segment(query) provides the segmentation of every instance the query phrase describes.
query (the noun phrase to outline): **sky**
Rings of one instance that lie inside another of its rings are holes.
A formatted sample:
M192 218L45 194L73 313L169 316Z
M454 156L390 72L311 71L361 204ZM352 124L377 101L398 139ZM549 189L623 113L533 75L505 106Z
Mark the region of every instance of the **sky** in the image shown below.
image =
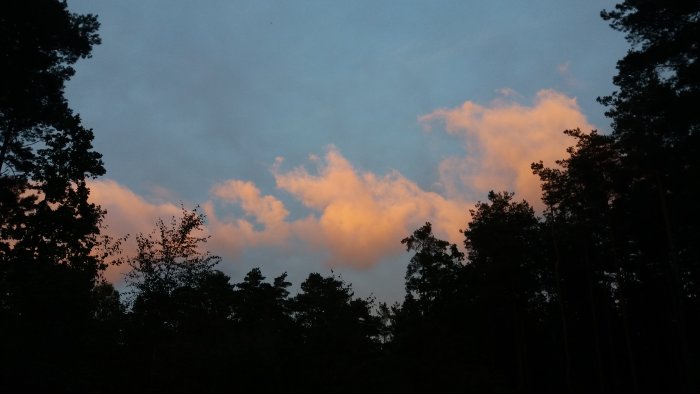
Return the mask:
M207 216L208 250L222 257L218 268L238 282L254 266L271 278L286 272L296 288L310 272L341 275L362 296L389 302L402 300L405 269L411 256L399 242L429 220L438 236L461 246L470 210L492 190L509 190L541 209L538 180L531 174L530 163L541 160L552 167L573 141L561 132L572 128L609 130L609 122L595 98L614 92L615 63L627 50L623 34L613 31L599 16L600 10L613 8L615 1L535 0L450 1L446 0L207 1L68 0L71 12L98 14L102 44L94 48L92 58L80 61L66 91L69 104L95 133L94 148L102 154L108 174L91 182L91 199L107 210L105 232L116 237L131 234L123 249L127 255L135 251L134 234L151 232L158 217L166 220L198 205ZM107 278L122 287L124 266L107 270Z

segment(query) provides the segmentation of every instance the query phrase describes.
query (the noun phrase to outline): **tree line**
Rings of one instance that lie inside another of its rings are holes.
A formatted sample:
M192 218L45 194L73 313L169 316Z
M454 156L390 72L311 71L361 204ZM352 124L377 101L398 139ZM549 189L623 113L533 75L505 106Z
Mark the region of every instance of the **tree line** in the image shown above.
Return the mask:
M75 72L71 66L99 44L97 17L70 13L65 1L33 0L0 5L0 261L0 379L6 392L166 393L189 392L274 392L681 393L698 393L700 370L700 226L698 203L700 111L699 55L700 4L686 1L626 0L600 15L625 35L631 47L617 65L616 92L599 99L612 123L612 134L567 129L572 145L553 168L536 161L531 168L541 182L545 211L540 215L509 191L493 191L474 207L463 231L463 248L435 237L428 222L401 241L411 255L406 268L404 301L390 305L355 296L349 283L334 275L309 274L293 296L285 274L269 279L256 267L237 283L216 268L220 258L206 252L205 238L198 235L206 218L196 209L157 224L153 232L136 236L137 254L118 260L119 241L99 234L105 211L88 200L87 180L105 174L100 154L92 148L93 133L70 108L64 96L64 84ZM131 268L126 278L131 291L121 295L101 274L114 259Z

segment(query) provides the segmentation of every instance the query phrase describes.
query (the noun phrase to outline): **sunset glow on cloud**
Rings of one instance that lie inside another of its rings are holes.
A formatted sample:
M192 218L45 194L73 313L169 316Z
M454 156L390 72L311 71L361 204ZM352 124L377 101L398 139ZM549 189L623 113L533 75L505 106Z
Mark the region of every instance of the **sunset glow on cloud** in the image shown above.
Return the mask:
M90 189L90 200L98 204L109 213L105 217L105 226L102 230L102 234L107 234L116 239L129 235L129 240L123 244L122 254L132 256L136 253L135 243L133 237L140 233L149 233L154 229L156 221L160 218L167 221L169 218L180 215L181 209L177 202L149 202L143 197L138 195L126 187L110 179L92 180L89 185ZM110 266L106 273L106 278L113 282L121 281L122 275L130 268L124 264L120 266Z
M290 225L286 220L289 212L281 201L270 195L263 195L256 185L251 182L246 182L238 180L231 180L215 185L212 189L212 199L203 204L205 212L208 218L208 226L212 234L211 245L217 252L229 260L235 260L243 248L270 246L279 247L286 245L290 237ZM243 213L242 217L231 216L226 213L226 206L239 206ZM223 203L224 208L221 212L216 210L215 202Z
M310 155L311 171L304 166L283 170L283 158L278 158L271 169L278 191L265 195L254 182L232 179L215 184L210 191L209 199L201 204L208 218L207 231L212 237L208 246L228 262L236 261L243 250L251 248L294 248L318 256L329 266L343 266L365 269L401 252L400 240L427 221L432 222L437 236L461 245L462 237L458 230L465 228L469 219L469 210L477 200L484 200L489 190L509 190L536 206L540 203L539 181L531 174L530 163L541 160L552 165L572 142L562 131L573 127L592 128L578 107L576 100L552 90L543 90L538 93L532 106L521 105L512 100L518 95L510 89L501 89L502 97L485 106L469 101L455 109L439 109L418 119L427 128L443 124L447 133L461 137L464 144L464 155L443 158L438 168L440 192L425 190L396 170L381 174L358 169L334 146L329 146L323 156ZM179 202L163 201L168 192L159 189L154 198L145 198L112 180L102 180L91 183L93 200L107 210L108 232L116 236L150 231L158 217L168 218L180 214ZM305 211L292 216L284 201L287 197L301 204ZM440 138L439 134L430 134L428 138Z
M449 201L439 194L423 190L396 171L380 176L371 172L359 172L333 147L329 147L324 160L312 157L319 169L317 174L311 174L303 167L285 173L275 170L275 178L279 188L288 192L315 213L313 219L306 222L306 232L298 235L310 244L329 251L329 264L347 264L357 267L369 267L385 256L401 250L400 240L425 221L435 222L437 232L442 236L452 239L459 235L458 230L466 225L469 204L464 201L456 200Z
M441 236L459 243L459 229L465 227L471 203L455 200L451 201L433 192L423 190L395 171L383 176L355 170L338 150L330 147L323 159L313 159L319 167L318 174L310 174L303 166L285 173L275 169L274 174L279 188L289 193L310 210L308 216L293 221L287 220L288 210L280 200L270 195L265 195L251 182L232 180L221 183L212 188L211 199L202 204L208 219L207 232L212 235L209 245L215 253L220 254L228 261L234 261L243 248L260 247L287 247L292 242L302 242L312 251L322 254L327 264L334 266L342 265L363 268L371 267L379 261L402 250L400 240L426 221L434 221L436 232ZM149 233L158 217L168 218L179 214L180 209L176 204L153 204L112 180L92 182L92 199L107 210L108 233L116 237L127 234ZM231 216L214 205L236 205L243 211L242 217ZM133 249L126 248L125 253L133 254Z
M541 160L547 165L554 166L554 161L564 157L566 148L574 142L562 133L566 129L579 128L586 130L593 128L581 111L575 99L553 90L539 90L532 106L522 105L510 99L515 94L510 90L505 90L504 98L498 99L486 106L468 101L459 107L451 109L440 109L418 118L428 129L437 122L443 123L448 133L462 137L465 148L465 156L445 158L440 165L440 182L450 196L468 193L482 199L490 189L515 191L518 198L524 198L537 207L540 203L539 180L531 173L530 164Z

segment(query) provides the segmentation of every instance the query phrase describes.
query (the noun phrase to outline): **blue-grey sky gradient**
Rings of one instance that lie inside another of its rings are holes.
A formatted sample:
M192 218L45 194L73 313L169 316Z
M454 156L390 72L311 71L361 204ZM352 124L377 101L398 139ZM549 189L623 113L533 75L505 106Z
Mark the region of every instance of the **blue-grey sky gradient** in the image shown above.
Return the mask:
M358 169L384 174L393 169L428 191L435 187L440 160L461 151L456 137L445 133L425 133L417 118L441 108L455 108L467 100L486 104L498 96L497 89L510 88L527 105L540 89L552 89L575 98L589 122L605 130L609 126L595 97L611 93L615 63L627 50L622 34L611 30L599 16L600 10L614 7L614 1L537 0L449 1L445 0L261 1L202 1L68 0L73 12L98 14L103 44L95 48L92 59L80 61L66 92L72 107L80 113L85 124L95 130L95 148L104 155L107 177L148 198L158 198L157 190L168 190L168 198L192 204L208 199L213 185L231 178L253 181L265 194L275 193L295 218L307 216L302 204L276 189L271 169L276 157L284 157L284 169L306 164L309 154L321 155L331 143ZM322 269L318 259L300 249L297 255L261 249L243 252L225 269L239 281L244 270L259 264L270 277L287 270L296 282L310 271ZM403 271L410 257L407 253L395 262L378 265L370 270L340 269L362 296L374 291L380 299L396 300L402 296Z

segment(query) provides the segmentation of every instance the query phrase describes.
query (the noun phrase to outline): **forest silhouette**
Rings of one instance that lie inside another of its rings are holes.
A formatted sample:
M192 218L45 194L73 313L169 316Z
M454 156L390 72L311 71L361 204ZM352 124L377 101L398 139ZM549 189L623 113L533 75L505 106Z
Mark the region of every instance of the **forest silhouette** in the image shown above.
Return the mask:
M207 238L199 235L206 219L198 209L183 209L181 216L156 222L153 232L136 236L137 254L120 258L120 241L99 233L106 212L89 201L88 180L105 174L100 154L92 149L93 133L69 107L63 88L74 73L73 65L100 43L97 16L70 13L64 0L6 1L0 8L0 344L0 384L4 393L213 393L226 392L385 393L697 393L700 388L700 219L697 199L700 176L700 63L700 3L696 1L626 0L600 15L627 38L630 50L617 62L616 91L599 99L612 123L612 133L564 129L572 144L553 168L535 161L531 170L541 180L543 215L508 191L491 192L472 209L470 223L464 223L463 248L435 237L429 222L400 241L411 255L406 268L404 301L391 305L355 296L351 285L338 276L309 273L297 294L290 294L286 273L270 279L258 268L252 270L238 283L216 268L220 258L206 251ZM108 264L127 264L129 292L121 295L102 275Z

